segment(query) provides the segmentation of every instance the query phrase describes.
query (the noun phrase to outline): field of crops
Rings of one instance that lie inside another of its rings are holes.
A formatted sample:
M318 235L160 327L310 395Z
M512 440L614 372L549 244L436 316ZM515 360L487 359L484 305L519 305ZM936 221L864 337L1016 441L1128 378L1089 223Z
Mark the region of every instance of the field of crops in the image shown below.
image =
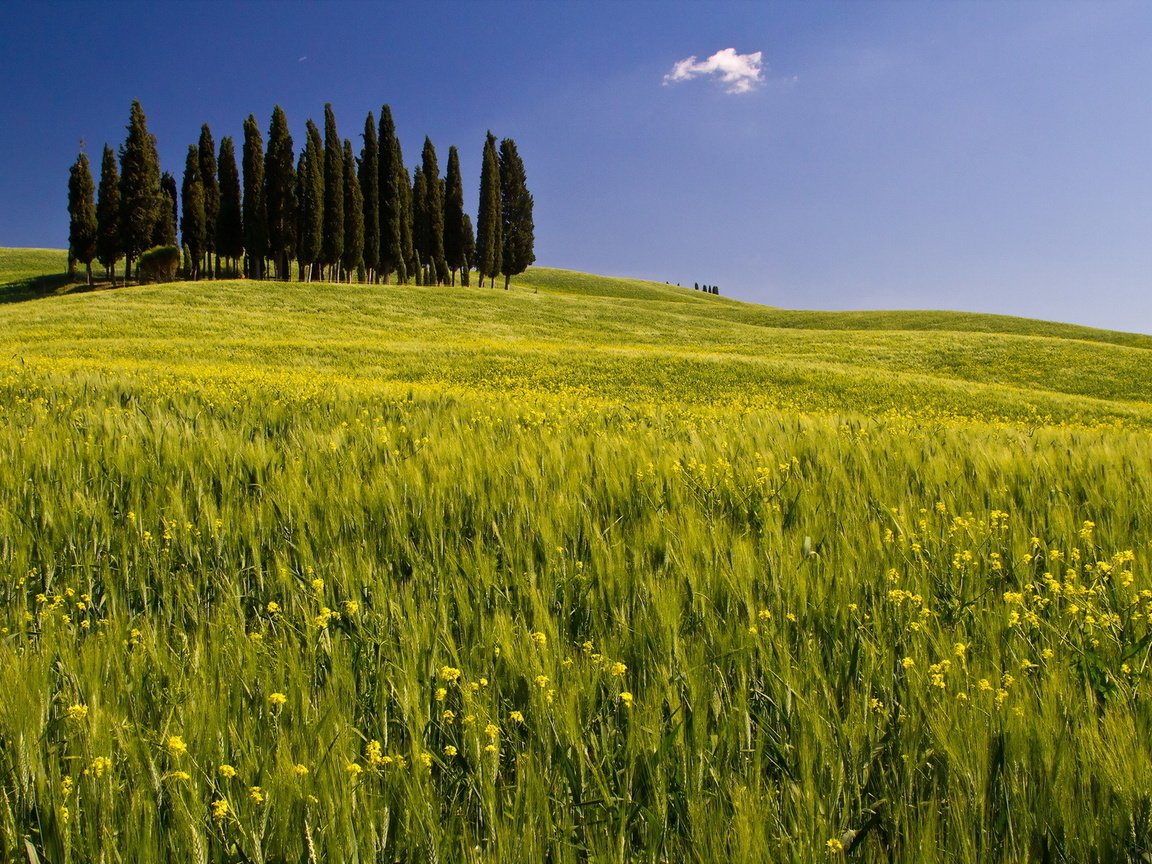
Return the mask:
M1152 854L1152 402L1152 338L1013 319L942 313L791 313L648 283L533 269L511 290L228 282L59 293L63 254L1 251L0 264L0 860L38 862L812 862L1146 861Z

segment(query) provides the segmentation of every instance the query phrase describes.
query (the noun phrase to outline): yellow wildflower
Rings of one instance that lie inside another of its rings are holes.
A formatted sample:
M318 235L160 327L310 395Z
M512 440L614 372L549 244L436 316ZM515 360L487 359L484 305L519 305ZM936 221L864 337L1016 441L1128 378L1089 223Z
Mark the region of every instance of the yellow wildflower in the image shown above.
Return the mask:
M94 777L99 778L111 769L112 765L110 758L102 756L98 756L93 759L89 769Z

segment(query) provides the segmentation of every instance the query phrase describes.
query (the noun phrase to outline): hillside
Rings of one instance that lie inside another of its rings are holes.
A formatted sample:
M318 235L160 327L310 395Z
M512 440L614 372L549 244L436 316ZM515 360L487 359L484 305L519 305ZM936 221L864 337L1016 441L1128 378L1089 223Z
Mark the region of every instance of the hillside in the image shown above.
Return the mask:
M643 282L536 268L505 290L226 281L84 291L61 280L62 253L10 250L0 257L0 639L0 860L57 862L458 861L471 864L843 861L877 864L1008 864L1020 861L1146 862L1152 855L1152 454L1149 337L963 313L795 313Z
M225 281L81 291L59 296L63 253L0 250L0 299L26 299L38 291L56 298L50 303L0 303L8 360L57 368L114 368L154 374L214 375L224 370L305 374L362 390L400 384L488 390L516 395L547 393L639 403L673 401L700 406L782 407L806 411L878 414L892 412L1033 422L1091 423L1121 420L1143 426L1152 423L1151 337L1000 316L939 312L795 312L768 308L660 284L533 268L507 293L501 290Z

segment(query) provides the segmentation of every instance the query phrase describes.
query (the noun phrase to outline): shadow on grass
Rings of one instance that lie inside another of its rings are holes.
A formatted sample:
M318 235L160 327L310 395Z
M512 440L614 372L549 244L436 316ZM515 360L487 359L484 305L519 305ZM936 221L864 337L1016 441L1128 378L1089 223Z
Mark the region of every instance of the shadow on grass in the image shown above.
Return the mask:
M78 282L72 279L65 273L28 277L0 285L0 304L21 302L99 289L100 285L94 284L91 288L84 282Z

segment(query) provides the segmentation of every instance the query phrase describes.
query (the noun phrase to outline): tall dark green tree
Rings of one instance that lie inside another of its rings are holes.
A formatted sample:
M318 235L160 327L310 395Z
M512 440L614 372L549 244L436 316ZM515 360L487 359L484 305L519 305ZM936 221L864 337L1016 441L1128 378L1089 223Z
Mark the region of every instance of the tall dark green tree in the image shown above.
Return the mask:
M469 285L469 277L470 271L474 264L476 256L476 242L471 219L466 212L462 217L463 223L462 235L463 249L463 265L461 269L461 284L466 287Z
M403 175L401 186L401 247L405 262L406 273L415 277L418 273L420 266L419 256L415 249L414 239L413 198L413 187L407 180L407 172L402 170Z
M407 257L404 240L405 198L409 188L408 178L390 108L386 103L381 109L378 140L379 152L379 193L378 197L380 232L379 259L378 268L383 281L387 284L391 273L396 272L398 282L402 283L407 280Z
M265 163L265 194L268 228L269 254L273 261L277 278L286 281L291 278L291 265L297 242L297 214L295 158L293 142L284 111L277 104L273 111L268 135L267 156Z
M306 154L309 148L305 147L300 150L300 154L296 161L296 271L301 282L308 282L308 262L304 255L304 218L308 192L305 186L308 176L308 159Z
M175 246L177 237L178 211L177 201L178 197L176 181L173 175L168 172L163 172L160 181L160 191L161 205L159 209L152 239L152 246Z
M187 248L193 271L188 275L194 280L199 280L204 253L204 247L207 231L204 185L200 176L200 153L197 145L189 145L181 192L182 215L181 222L182 243Z
M121 242L119 174L115 154L111 147L105 144L103 154L96 212L98 225L97 242L97 258L105 268L109 279L115 284L115 264L123 255Z
M445 190L443 204L444 232L444 258L451 275L451 284L456 285L456 271L465 269L466 263L464 244L464 217L463 186L457 147L450 146L445 181ZM463 284L468 284L465 277Z
M160 193L160 171L155 139L148 130L146 118L139 101L133 100L126 138L120 149L120 214L121 246L125 260L125 277L130 278L132 274L132 264L139 254L151 246L162 201Z
M511 277L522 273L535 261L534 246L533 198L527 188L524 166L513 139L506 138L501 141L499 156L502 244L501 272L505 275L505 289L508 289Z
M268 237L267 214L264 185L264 175L263 142L256 119L251 113L244 124L243 169L243 211L244 243L247 261L246 273L249 278L261 280L264 276L264 265L268 249Z
M420 264L419 284L430 284L428 274L422 270L430 264L430 221L428 213L429 201L427 178L421 168L415 168L413 175L411 204L412 216L412 237L413 247Z
M298 168L299 250L299 259L301 263L301 279L311 281L316 266L321 256L324 226L324 196L325 190L323 165L324 151L320 133L314 122L310 118L307 122L306 145Z
M364 215L364 201L357 173L357 166L350 139L345 139L343 153L344 174L343 178L344 194L344 237L342 259L343 268L348 273L350 282L353 271L362 266L365 234Z
M70 218L69 235L69 251L74 260L85 264L88 284L91 285L91 263L96 254L98 226L95 202L95 187L86 153L81 152L70 170L68 196L68 209Z
M202 124L198 145L200 178L204 192L205 232L204 251L208 275L213 276L212 257L216 254L215 229L219 207L220 193L217 172L216 150L214 140L208 124Z
M338 273L342 258L344 239L344 197L343 182L344 170L342 149L331 104L325 104L324 141L324 216L321 263L331 268L330 277L332 281L339 281Z
M445 230L444 197L444 181L440 176L436 151L430 139L426 136L422 152L422 169L426 182L425 218L426 224L424 230L427 246L423 257L429 269L432 284L445 284L448 280L448 267L445 260L444 238Z
M372 112L368 112L363 135L363 145L358 165L358 180L363 198L363 262L369 282L375 282L380 259L379 178L379 148L376 125Z
M483 286L484 278L488 277L493 288L495 276L502 271L502 237L500 169L495 136L489 131L484 146L481 173L476 242L477 246L475 266L479 274L479 286Z
M244 234L242 218L241 186L232 137L227 136L221 139L218 163L218 173L220 193L220 203L215 226L216 254L232 262L232 271L237 270L237 263L244 254Z

